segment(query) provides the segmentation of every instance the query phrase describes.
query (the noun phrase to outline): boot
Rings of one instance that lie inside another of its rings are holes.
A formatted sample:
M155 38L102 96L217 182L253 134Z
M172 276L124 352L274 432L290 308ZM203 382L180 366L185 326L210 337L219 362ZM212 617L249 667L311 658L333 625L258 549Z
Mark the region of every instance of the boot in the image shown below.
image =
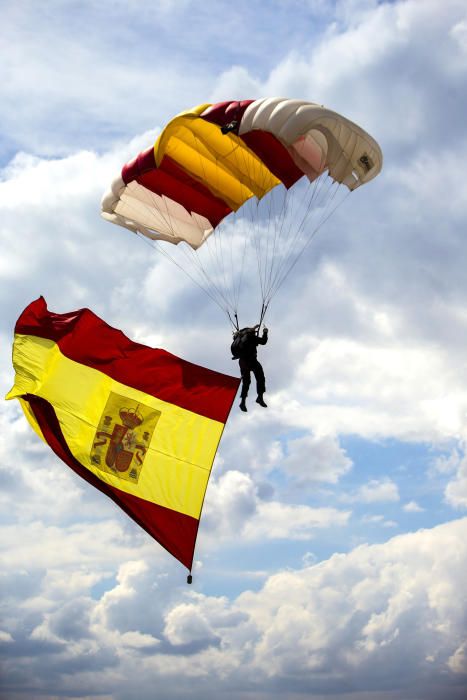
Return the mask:
M267 407L267 405L264 401L263 396L262 394L259 394L256 400L256 403L263 407Z
M247 412L247 406L246 408L245 398L242 398L239 406L240 408L243 412Z

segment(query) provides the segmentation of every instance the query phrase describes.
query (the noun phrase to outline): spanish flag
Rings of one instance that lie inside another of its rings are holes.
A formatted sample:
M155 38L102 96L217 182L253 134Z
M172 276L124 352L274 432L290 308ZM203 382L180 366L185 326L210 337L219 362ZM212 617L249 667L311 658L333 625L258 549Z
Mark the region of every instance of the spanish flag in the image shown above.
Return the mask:
M87 308L64 314L50 313L43 296L27 306L16 323L13 350L13 363L16 373L14 386L5 398L18 398L33 429L71 469L108 496L175 557L191 570L201 510L215 454L239 384L239 380L185 361L161 349L154 349L131 341L120 331L108 325Z

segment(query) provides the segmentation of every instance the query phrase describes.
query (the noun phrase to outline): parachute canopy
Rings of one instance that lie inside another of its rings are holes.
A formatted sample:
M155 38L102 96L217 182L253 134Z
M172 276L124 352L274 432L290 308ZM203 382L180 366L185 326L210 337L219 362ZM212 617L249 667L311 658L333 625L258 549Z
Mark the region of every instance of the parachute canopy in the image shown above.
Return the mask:
M344 117L320 105L295 99L267 98L258 100L233 101L201 105L178 115L167 124L154 144L125 165L102 200L102 217L141 235L164 255L172 260L220 306L238 330L239 300L246 299L249 316L258 294L261 300L260 323L270 302L319 228L340 203L337 191L347 194L375 177L382 168L382 153L376 141L361 128ZM186 245L167 246L166 242Z
M295 99L267 98L261 99L204 104L180 114L168 123L153 146L140 154L123 168L102 201L102 217L153 239L178 243L185 240L194 250L202 245L220 222L252 197L261 198L281 183L288 189L304 175L312 182L325 170L333 180L353 190L375 177L382 168L382 153L376 141L358 126L344 117L319 105Z

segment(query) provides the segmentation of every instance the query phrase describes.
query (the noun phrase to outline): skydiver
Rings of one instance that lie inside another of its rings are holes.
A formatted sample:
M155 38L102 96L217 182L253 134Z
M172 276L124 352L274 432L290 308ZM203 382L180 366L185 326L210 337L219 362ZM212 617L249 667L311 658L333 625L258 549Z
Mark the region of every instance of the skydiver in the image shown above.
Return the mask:
M256 378L257 396L256 402L263 407L267 407L262 394L266 391L264 370L257 358L257 346L266 344L268 340L268 328L264 327L261 338L258 334L259 324L253 327L247 327L235 332L232 347L233 359L238 359L241 373L242 383L240 409L245 412L247 411L246 403L246 399L251 381L251 371Z

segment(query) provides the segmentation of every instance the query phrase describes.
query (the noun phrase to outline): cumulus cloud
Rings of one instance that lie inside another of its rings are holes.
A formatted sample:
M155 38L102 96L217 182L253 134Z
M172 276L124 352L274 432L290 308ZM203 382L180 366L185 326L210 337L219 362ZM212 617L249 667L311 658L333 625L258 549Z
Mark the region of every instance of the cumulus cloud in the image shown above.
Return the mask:
M0 630L0 643L6 643L14 641L11 635L11 634L2 630L1 632Z
M467 508L467 456L464 456L459 460L455 476L447 485L445 491L445 497L447 502L456 508Z
M375 664L374 681L390 677L390 668L403 668L403 684L416 674L418 684L426 676L427 682L439 680L447 668L451 654L461 658L464 643L463 614L458 608L460 600L455 593L463 565L459 562L450 568L452 554L465 550L463 543L467 523L463 520L428 531L398 537L381 546L358 548L348 556L336 555L327 562L307 568L300 572L287 572L271 577L259 594L245 593L236 602L255 621L259 637L255 640L253 668L261 670L265 677L293 677L303 690L310 692L327 686L320 685L324 673L329 678L341 673L342 684L351 676L361 691L365 688L356 679L365 677L370 665ZM410 658L401 663L410 647ZM409 636L412 643L407 647Z
M440 687L459 700L466 681L464 599L456 594L462 584L466 558L466 519L398 537L378 546L361 546L347 554L336 555L318 564L310 563L300 570L283 571L271 576L260 590L241 593L235 600L191 591L179 592L175 599L153 597L146 613L146 630L129 629L135 600L149 595L153 573L140 562L129 562L122 568L115 586L96 601L84 595L75 611L82 617L81 627L71 626L56 600L48 612L38 609L38 621L29 640L44 644L42 654L58 654L66 670L56 688L64 698L86 670L98 687L117 698L131 697L128 672L137 657L146 670L138 685L139 698L150 697L156 675L160 691L174 697L213 697L227 689L238 694L247 682L250 688L266 688L271 698L281 693L282 684L292 682L294 690L309 695L332 692L336 698L344 697L350 683L359 693L391 691L394 698L404 698L414 685L425 698L442 698ZM15 638L16 657L9 657L9 673L13 673L21 659L23 642ZM23 672L35 685L38 681L36 665L23 659ZM111 618L101 612L111 599L119 615ZM176 693L169 684L175 677L181 682ZM5 640L12 644L10 631L4 630ZM89 653L94 655L93 665L84 660ZM196 686L190 686L189 678L197 678Z
M359 487L355 492L341 497L345 500L366 503L396 502L400 500L398 485L389 478L382 479L373 479Z
M434 478L440 478L444 480L444 498L446 503L457 509L464 509L467 505L467 459L465 447L465 438L463 438L455 446L444 453L431 460L429 473Z
M419 346L411 348L398 346L391 339L385 343L346 339L302 337L299 341L304 357L293 383L295 398L291 400L289 391L283 387L272 404L273 408L286 407L286 415L291 424L304 426L312 422L316 433L357 433L372 437L387 435L389 424L391 433L403 439L440 439L462 435L467 404L467 395L459 385L459 377L448 363L444 353Z
M451 474L457 470L462 459L462 451L456 447L447 454L441 455L435 458L432 462L432 469L436 472L447 475ZM458 448L462 448L460 444Z
M332 483L336 483L340 477L349 471L352 465L352 460L348 458L344 450L340 447L335 438L328 436L308 436L291 440L287 444L287 455L282 462L281 466L292 479L302 486L308 483L318 481Z
M246 541L261 541L272 539L306 540L315 535L317 531L324 528L345 526L348 522L351 512L326 507L316 508L305 505L289 504L271 500L263 500L258 492L258 487L249 475L235 471L229 471L210 484L205 503L203 517L203 530L212 532L217 543L222 536L232 539L242 538Z
M165 633L167 638L172 644L177 645L199 642L209 645L215 643L216 637L212 632L209 622L205 615L201 613L197 607L191 604L180 604L169 612L166 619Z

